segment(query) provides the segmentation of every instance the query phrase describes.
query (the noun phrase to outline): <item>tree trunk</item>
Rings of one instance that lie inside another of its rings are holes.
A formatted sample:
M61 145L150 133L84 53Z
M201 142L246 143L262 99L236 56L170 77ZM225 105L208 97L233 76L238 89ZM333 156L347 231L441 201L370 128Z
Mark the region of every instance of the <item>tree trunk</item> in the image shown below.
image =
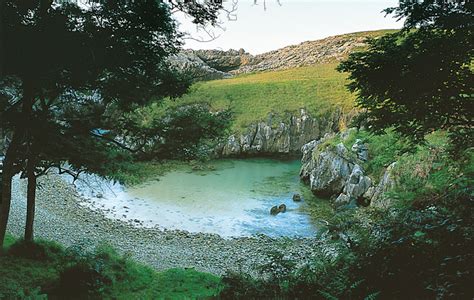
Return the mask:
M14 159L12 156L12 144L9 148L5 157L3 169L2 180L1 194L0 215L0 250L2 250L7 227L11 201L12 178L14 175L13 165Z
M18 124L13 132L13 136L5 156L3 168L0 209L0 250L3 250L4 238L5 238L9 215L11 202L12 190L12 179L18 170L15 170L15 164L18 158L18 151L21 143L24 139L25 134L29 125L28 123L30 119L32 107L34 101L32 88L27 82L23 81L22 113L24 116L22 123Z
M4 19L3 21L2 16L0 13L0 78L3 76L4 72L4 65L5 53L5 49L4 30ZM5 0L0 0L0 11L4 10Z
M27 176L28 180L27 193L27 213L26 218L25 233L24 237L25 241L33 241L34 222L35 210L35 202L36 192L37 180L35 172L35 166L33 160L29 159L27 165Z

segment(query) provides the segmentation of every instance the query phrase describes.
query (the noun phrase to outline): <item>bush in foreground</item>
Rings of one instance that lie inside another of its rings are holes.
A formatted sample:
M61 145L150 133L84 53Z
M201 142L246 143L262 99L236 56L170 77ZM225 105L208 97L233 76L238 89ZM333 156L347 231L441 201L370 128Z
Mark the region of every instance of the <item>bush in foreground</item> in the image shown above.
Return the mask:
M219 293L221 286L220 279L212 275L198 272L192 269L185 270L174 269L159 273L150 268L137 263L126 256L119 255L114 249L107 245L101 245L92 252L85 251L80 248L65 248L55 243L44 241L32 243L19 240L12 244L13 238L9 236L10 245L0 257L0 299L128 299L132 298L145 299L165 298L170 299L205 298L215 296Z

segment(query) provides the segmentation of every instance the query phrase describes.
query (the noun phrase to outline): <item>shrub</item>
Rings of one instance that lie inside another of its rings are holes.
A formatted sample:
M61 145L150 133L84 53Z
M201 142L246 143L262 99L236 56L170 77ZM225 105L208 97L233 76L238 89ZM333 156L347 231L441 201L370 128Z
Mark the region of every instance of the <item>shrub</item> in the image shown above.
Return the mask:
M103 293L106 286L111 284L110 279L102 275L97 264L93 264L84 261L75 264L68 267L61 272L59 280L59 285L55 293L62 298L67 298L82 299L97 296L102 293Z
M19 240L9 247L7 254L16 257L29 259L41 261L52 261L60 259L63 255L64 251L63 247L56 243L52 242L39 240L34 242Z

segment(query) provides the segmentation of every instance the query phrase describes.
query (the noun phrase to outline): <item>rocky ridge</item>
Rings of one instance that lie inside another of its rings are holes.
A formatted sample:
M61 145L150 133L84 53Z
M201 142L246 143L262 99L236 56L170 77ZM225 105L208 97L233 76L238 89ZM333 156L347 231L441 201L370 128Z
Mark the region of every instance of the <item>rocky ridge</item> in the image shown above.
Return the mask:
M336 205L349 207L364 206L369 205L380 208L385 208L389 206L389 200L385 193L391 189L396 183L396 178L393 171L397 162L392 163L386 170L378 184L375 184L375 180L367 175L362 167L363 163L369 159L369 155L368 150L361 140L356 140L349 151L343 143L354 129L351 129L337 135L342 141L334 145L331 142L339 139L334 139L335 135L327 134L321 139L312 141L302 147L303 154L300 175L301 179L309 185L314 194L323 197L331 198Z
M372 31L334 36L319 40L303 42L303 43L286 47L258 55L253 55L245 51L244 49L236 50L184 50L170 59L173 64L186 71L192 75L197 81L227 78L237 74L267 71L281 70L299 67L310 66L316 64L334 62L340 61L344 59L353 51L367 46L366 41L367 37L375 37L383 34L377 31Z
M191 50L183 50L183 51L171 57L170 61L173 66L190 76L196 81L202 81L227 78L233 76L229 73L223 72L218 70L211 67L206 63L198 56Z
M362 48L368 45L365 42L367 35L363 34L349 34L329 37L321 40L303 42L298 45L294 45L266 53L254 56L247 64L243 64L237 69L231 72L235 74L266 71L272 71L300 67L309 66L317 64L341 61L357 48Z

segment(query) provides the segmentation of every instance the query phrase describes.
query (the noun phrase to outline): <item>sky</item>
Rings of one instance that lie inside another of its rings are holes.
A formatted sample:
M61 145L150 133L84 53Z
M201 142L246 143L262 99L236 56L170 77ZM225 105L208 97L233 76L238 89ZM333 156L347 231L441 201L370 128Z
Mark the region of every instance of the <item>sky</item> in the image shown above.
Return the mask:
M225 30L213 30L220 36L212 41L200 42L186 38L184 48L199 49L220 49L225 50L242 48L253 54L262 53L310 40L315 40L339 34L371 30L401 28L403 22L398 22L391 16L386 16L381 11L386 8L398 5L398 0L281 0L281 6L278 5L276 0L267 0L267 7L265 11L262 4L255 6L252 0L238 0L238 8L236 12L237 20L229 21L225 18L224 26ZM181 24L181 29L190 33L192 38L210 40L203 32L196 32L195 27L190 25L182 16L178 16L178 20ZM227 5L232 0L227 0Z

